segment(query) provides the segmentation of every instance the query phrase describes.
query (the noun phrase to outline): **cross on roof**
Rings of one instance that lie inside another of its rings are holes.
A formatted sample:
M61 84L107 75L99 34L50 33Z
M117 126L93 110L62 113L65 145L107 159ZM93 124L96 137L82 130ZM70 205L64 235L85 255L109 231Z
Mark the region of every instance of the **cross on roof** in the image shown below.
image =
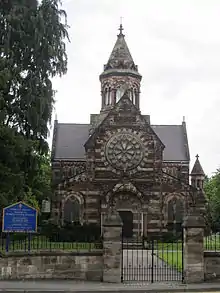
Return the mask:
M119 29L120 35L124 34L122 33L124 29L122 23L122 17L120 17L120 25Z
M199 157L198 153L196 156L196 159L200 158Z

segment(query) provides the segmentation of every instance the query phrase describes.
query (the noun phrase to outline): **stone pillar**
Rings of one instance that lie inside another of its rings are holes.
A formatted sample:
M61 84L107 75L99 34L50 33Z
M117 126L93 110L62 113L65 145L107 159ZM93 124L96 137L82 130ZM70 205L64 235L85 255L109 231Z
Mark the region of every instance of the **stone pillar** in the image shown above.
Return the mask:
M184 229L184 252L183 250L184 255L183 260L184 258L184 282L188 284L191 283L199 283L204 281L204 231L205 225L203 217L200 216L198 212L193 211L185 217L183 225Z
M121 281L121 275L122 255L122 246L121 242L122 228L122 222L118 212L114 212L109 214L104 217L103 226L103 282L120 283Z

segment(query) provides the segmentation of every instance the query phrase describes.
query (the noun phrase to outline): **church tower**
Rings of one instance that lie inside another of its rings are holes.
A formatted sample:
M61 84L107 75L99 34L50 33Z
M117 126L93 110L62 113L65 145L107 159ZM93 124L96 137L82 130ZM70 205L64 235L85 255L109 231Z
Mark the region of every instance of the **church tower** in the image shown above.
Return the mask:
M104 65L104 70L100 76L102 101L101 106L101 112L107 112L114 107L126 90L129 94L129 96L133 104L139 109L140 82L142 77L138 72L138 66L134 62L129 50L127 44L124 37L122 23L119 28L119 33L117 37L117 40L108 61L106 65Z

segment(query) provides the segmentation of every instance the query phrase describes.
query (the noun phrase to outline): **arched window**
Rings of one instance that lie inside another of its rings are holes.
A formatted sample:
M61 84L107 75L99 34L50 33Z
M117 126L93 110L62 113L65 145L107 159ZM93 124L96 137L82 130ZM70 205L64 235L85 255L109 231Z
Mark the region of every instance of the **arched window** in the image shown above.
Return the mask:
M137 107L138 103L138 90L136 89L134 89L134 102L133 102Z
M109 86L108 91L108 104L106 105L110 105L111 103L111 88Z
M120 88L117 88L116 93L116 103L120 100L121 96L121 93Z
M105 88L104 95L105 105L108 105L108 92L107 88Z
M64 204L64 223L76 223L80 222L81 206L81 205L78 198L74 196L68 198Z

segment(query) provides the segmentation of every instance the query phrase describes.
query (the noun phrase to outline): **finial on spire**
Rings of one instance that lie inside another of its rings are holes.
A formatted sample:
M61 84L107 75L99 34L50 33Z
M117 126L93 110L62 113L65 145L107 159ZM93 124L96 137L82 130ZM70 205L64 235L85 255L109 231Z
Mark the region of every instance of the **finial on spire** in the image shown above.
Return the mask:
M185 116L183 116L183 122L185 122Z
M122 17L120 17L120 20L119 33L120 31L119 36L124 36L122 32L123 32L124 29L122 23Z
M199 155L197 153L196 157L197 161L199 159Z

